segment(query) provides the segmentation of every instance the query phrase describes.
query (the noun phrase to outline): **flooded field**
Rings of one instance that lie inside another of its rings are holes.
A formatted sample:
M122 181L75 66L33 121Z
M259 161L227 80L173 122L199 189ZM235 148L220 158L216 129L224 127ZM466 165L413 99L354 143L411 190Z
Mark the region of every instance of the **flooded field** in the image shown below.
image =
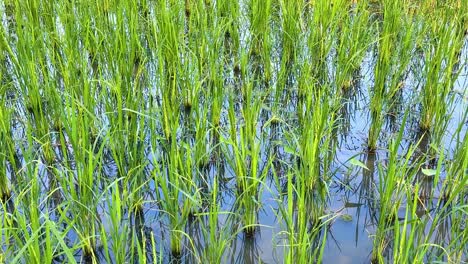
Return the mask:
M0 1L0 263L468 263L468 6L460 0L437 1L381 0L310 0L306 1L268 0L199 0Z

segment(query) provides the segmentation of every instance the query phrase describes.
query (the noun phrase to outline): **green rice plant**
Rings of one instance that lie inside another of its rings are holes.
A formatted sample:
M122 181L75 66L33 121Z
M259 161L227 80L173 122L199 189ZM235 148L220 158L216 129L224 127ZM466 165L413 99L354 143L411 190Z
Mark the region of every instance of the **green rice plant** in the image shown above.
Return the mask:
M329 1L318 0L314 1L313 8L314 12L308 22L310 29L310 33L308 37L307 44L309 51L308 57L313 58L311 62L312 66L312 75L321 83L328 81L331 75L327 66L327 60L334 43L339 27L348 11L349 1L341 0L335 1L331 5Z
M160 203L159 205L167 220L168 228L170 236L170 249L173 256L179 256L182 252L182 244L185 234L184 229L190 215L194 213L198 205L197 187L193 178L195 166L193 162L193 155L189 145L183 142L179 142L178 136L179 130L179 107L173 105L173 100L178 97L176 83L175 81L164 77L160 80L161 84L158 93L162 95L161 102L154 102L162 105L160 109L151 104L150 115L156 115L156 119L148 120L152 131L157 131L160 123L162 127L164 138L154 136L151 138L153 166L153 177L156 187L156 194ZM165 76L164 66L159 63L159 71L161 76ZM156 147L160 145L162 147L159 151Z
M157 116L154 118L148 117L149 127L151 131L158 131L161 127L163 136L154 136L150 137L151 143L152 174L155 186L155 192L159 206L167 222L170 239L170 250L173 256L181 256L185 226L188 220L189 215L193 213L192 206L196 200L192 198L186 187L194 186L192 179L192 169L191 155L183 155L183 149L178 142L179 119L177 106L174 110L178 113L173 113L168 108L172 106L168 99L169 95L168 89L161 87L161 94L168 97L162 97L162 109L156 106L159 102L151 101L149 112L149 116ZM190 163L185 167L186 158ZM166 83L164 78L161 83Z
M201 253L200 254L200 258L203 262L214 263L224 263L226 256L226 252L230 243L235 236L231 233L232 231L227 224L220 223L221 218L219 217L229 213L221 211L218 199L219 194L218 179L214 179L211 191L210 203L207 212L199 213L196 215L202 223L203 229L202 227L203 238L206 244ZM228 215L226 222L230 220Z
M403 136L404 126L406 123L406 113L399 132L390 142L388 151L389 155L388 161L385 167L379 164L378 169L379 180L378 185L379 199L378 197L379 209L379 215L377 228L374 240L374 247L372 255L372 262L384 263L384 252L388 251L388 247L391 240L389 236L397 243L404 243L407 241L406 234L409 217L405 217L405 221L402 227L398 220L398 210L403 204L405 195L412 194L408 197L413 197L413 192L407 193L408 188L415 177L417 170L412 169L410 165L411 158L418 146L411 145L404 157L398 157L398 148L401 142ZM416 208L417 207L408 205L406 215L414 217ZM407 257L404 252L399 252L400 256L394 255L394 257ZM407 202L414 202L413 205L418 201L416 196L413 200ZM415 231L410 231L410 236L415 236ZM402 230L402 235L400 232L400 227ZM395 251L401 248L397 247ZM403 258L402 261L408 261ZM418 185L415 189L418 190Z
M93 141L88 137L89 125L93 119L93 115L78 102L69 97L68 107L65 111L66 115L65 130L69 131L66 138L74 151L69 155L72 156L75 164L72 168L67 160L65 164L64 170L59 173L58 179L64 191L65 199L72 203L71 210L72 219L67 219L69 225L72 226L79 239L79 245L82 250L84 258L95 261L96 257L97 233L99 229L97 213L98 205L100 201L96 199L99 192L98 188L101 177L98 177L102 171L102 155L105 144L100 144L97 140ZM68 152L67 148L67 144L63 143L63 153Z
M68 263L77 263L74 254L77 246L69 247L64 238L70 227L62 231L58 224L64 222L65 214L59 219L50 219L48 215L31 215L27 216L18 212L15 215L17 225L13 228L17 229L12 236L15 238L15 247L20 250L5 253L11 263L25 262L30 263L49 263L62 260ZM27 203L31 204L31 206L39 204L33 202L33 200L28 199ZM22 193L20 197L29 195ZM38 209L29 208L33 211ZM41 225L37 225L38 221ZM26 197L21 199L27 199Z
M291 89L284 89L291 85L291 75L296 74L297 70L295 63L302 53L298 46L304 41L305 35L301 32L304 27L304 23L302 15L302 10L306 4L296 1L281 1L277 5L280 7L272 6L278 9L279 14L278 25L280 31L279 36L273 36L279 39L281 57L278 65L276 81L274 83L274 102L272 106L272 111L274 115L279 115L279 112L283 103L288 101L289 98L286 98L282 101L284 93L289 91Z
M420 201L418 195L413 195L412 192L418 194L420 187L418 183L412 188L405 188L407 193L408 198L414 197L407 201L404 219L402 223L396 220L394 221L393 230L394 234L393 253L393 260L402 263L406 263L414 261L414 255L412 255L416 252L412 249L412 245L415 238L421 230L421 222L417 218L416 212L418 205Z
M0 110L0 174L0 201L4 202L10 198L11 192L11 187L9 186L8 173L8 162L15 161L15 159L11 159L15 152L15 148L14 143L12 138L11 127L11 110L6 107L2 107ZM7 106L3 95L0 99L0 105Z
M405 262L446 261L450 263L455 263L463 261L463 256L466 252L465 245L468 238L465 233L461 230L463 221L467 214L464 204L465 204L466 183L467 179L465 171L467 167L465 155L458 151L457 161L460 163L454 163L450 165L445 179L442 183L442 189L447 190L450 195L437 197L432 194L427 199L432 200L437 198L437 203L435 212L429 216L418 217L415 212L424 198L419 196L420 183L412 185L406 183L406 196L410 199L407 203L407 208L405 216L402 223L395 222L394 228L395 236L393 248L393 260L400 262ZM435 169L426 169L425 174L429 174L433 179L434 186L440 186L442 169L445 158L444 151L439 151L439 161ZM466 143L461 143L459 150L465 152Z
M268 37L270 29L269 28L269 22L271 13L272 5L270 0L263 2L255 0L251 0L248 4L249 4L249 10L250 30L255 43L258 43L253 45L255 48L253 49L259 51L265 49L269 49L265 46L263 46L265 40L264 37Z
M180 154L178 168L179 174L181 178L183 184L181 186L183 187L182 191L191 195L183 202L184 210L189 211L189 216L193 216L197 212L200 210L201 203L200 188L197 182L200 182L200 178L201 174L195 162L193 161L194 155L192 152L192 147L184 141L178 151Z
M129 217L133 217L135 222L133 226L131 222L125 221L125 210L126 206L123 194L120 190L120 182L125 182L125 176L115 180L105 187L105 192L101 195L102 199L107 199L108 209L108 213L102 222L107 220L109 224L105 226L101 223L101 229L99 233L99 237L102 245L102 253L106 261L110 263L112 258L117 262L133 261L138 260L144 262L150 261L147 256L152 257L153 263L160 263L160 257L156 252L156 245L154 239L147 241L148 237L142 234L143 230L144 219L143 212L134 212ZM151 252L147 252L146 245L151 244ZM110 196L106 195L110 192Z
M128 245L129 227L127 223L123 221L124 217L124 210L125 202L121 199L123 198L120 189L118 185L116 180L114 183L110 185L110 189L111 195L108 199L107 203L109 208L109 219L110 226L109 231L105 230L101 230L101 240L103 241L104 249L104 253L107 261L110 261L111 257L111 252L116 262L125 262L126 260ZM124 178L120 178L121 180Z
M223 54L221 38L223 30L222 25L221 27L214 29L213 35L209 36L214 39L218 41L209 41L207 46L208 52L206 75L206 87L208 90L208 98L212 99L210 104L211 106L210 117L211 123L215 129L220 126L222 106L224 101L224 82L223 75L224 61L220 55Z
M118 171L119 178L124 176L124 181L122 182L123 194L126 204L132 212L138 213L142 206L143 186L147 180L145 174L145 169L148 162L145 156L145 148L143 143L146 136L146 130L143 128L145 120L140 114L129 109L125 111L119 110L116 111L121 111L127 117L121 122L117 121L116 124L112 123L110 132L109 148ZM119 128L119 124L124 126ZM110 118L112 121L116 119Z
M420 128L432 137L426 148L419 143L406 148L403 138L412 127L405 125L389 145L388 162L379 160L378 200L374 191L362 190L372 213L380 207L372 260L383 262L462 262L466 256L466 138L463 120L455 120L459 103L452 88L464 70L464 37L466 29L466 8L460 0L438 1L333 1L215 1L207 0L71 1L0 1L0 201L0 262L24 263L83 262L165 262L171 251L171 260L193 262L260 261L260 256L255 240L264 213L269 217L278 217L278 229L272 229L272 235L284 242L284 263L322 262L330 227L337 214L328 213L334 205L335 172L341 170L340 159L334 159L338 148L346 156L348 149L340 148L338 125L340 105L356 72L365 74L370 69L363 60L369 47L377 42L374 87L370 91L371 127L369 133L369 150L376 150L386 115L395 114L394 124L402 110L395 106L416 101L421 105ZM375 154L369 153L365 183L372 186ZM419 147L421 152L437 155L438 159L425 160L414 152ZM279 212L270 211L271 197L278 197ZM441 147L453 131L453 149ZM159 239L167 234L170 240L167 245ZM244 244L238 241L239 232L244 232Z
M278 5L279 4L281 15L280 19L282 31L281 42L282 40L282 60L286 61L291 60L293 61L296 58L297 48L299 44L298 41L300 38L301 31L304 27L304 23L302 15L302 12L305 6L303 2L297 1L279 1ZM262 14L263 20L266 20L266 16Z
M13 77L19 85L20 89L19 93L24 101L25 110L27 111L35 127L35 131L38 138L41 138L49 133L48 128L48 122L44 108L47 102L41 87L47 80L48 75L45 69L46 47L45 49L42 32L36 29L40 27L37 15L34 11L27 12L23 15L19 10L37 5L38 3L33 1L28 5L23 2L15 3L15 15L17 23L17 28L23 28L17 34L15 39L2 33L3 42L3 46L8 52L10 58L13 63L12 68ZM11 47L14 46L14 51Z
M160 200L163 201L160 206L162 211L167 214L169 221L170 243L170 249L172 254L176 256L180 255L182 250L182 232L190 212L181 210L179 199L179 191L178 187L180 182L176 173L176 171L172 171L177 164L171 163L167 165L167 161L163 160L164 171L157 167L154 169L154 179L155 183L158 188L158 195L160 195Z
M410 61L414 45L414 35L418 26L413 20L412 16L406 16L407 5L403 2L393 1L383 1L383 20L381 24L380 35L378 43L378 50L377 61L374 70L374 83L373 87L370 91L370 108L371 122L368 139L368 148L370 152L376 150L381 129L383 125L385 113L393 107L394 96L399 92L402 87L402 81Z
M447 15L431 22L429 31L430 39L427 43L427 47L425 47L423 77L424 75L424 83L421 89L421 116L420 127L424 130L433 129L436 137L443 131L436 131L438 127L433 124L442 124L447 122L447 114L451 106L449 93L460 71L454 73L454 66L457 61L456 55L463 45L463 38L456 33L455 26L455 22Z
M262 167L260 156L261 139L258 139L258 132L257 127L262 105L262 98L254 98L253 83L248 81L243 88L244 100L241 107L242 124L237 124L234 101L234 94L230 95L228 115L230 125L228 137L222 137L223 149L227 162L232 169L236 180L237 198L236 202L241 210L241 217L243 221L245 234L248 236L254 235L257 222L257 215L260 205L260 199L263 188L263 180L267 173L270 161Z
M248 74L250 73L249 66L249 62L250 58L247 47L242 47L239 51L239 59L238 63L234 68L234 74L237 75L237 83L239 84L236 84L235 88L238 89L241 94L243 99L247 97L245 86L244 86L249 80L249 78L253 78Z
M211 113L209 119L213 126L219 126L222 102L223 98L222 83L223 67L222 65L223 61L220 55L223 51L221 37L225 29L223 21L220 21L221 25L217 26L207 25L205 21L194 22L195 27L207 28L201 31L197 30L187 32L189 36L187 47L184 52L184 56L189 61L182 66L181 75L181 86L185 112L189 113L193 106L197 110L208 97L214 99L205 101L211 106ZM203 12L201 15L206 16Z
M23 249L28 253L25 253L25 258L32 263L40 263L42 257L41 246L41 241L38 236L42 228L40 221L39 203L40 189L37 178L38 170L38 164L29 163L25 171L28 181L27 191L19 194L20 199L24 199L24 204L28 209L28 213L15 218L15 222L21 230L27 230L28 226L32 231L31 233L27 232L24 234L19 233L14 233L14 236L18 236L16 239L20 245L23 245ZM25 237L18 237L22 235ZM29 142L32 143L31 139Z
M202 83L198 74L197 69L194 65L196 65L196 59L195 54L191 53L192 52L187 52L187 56L190 56L190 63L187 63L181 67L183 68L181 75L181 86L183 102L184 109L186 113L190 113L194 102L200 93L199 92L201 88Z
M168 226L170 234L170 249L173 256L179 256L182 252L182 242L185 235L184 229L189 217L195 213L196 208L200 206L198 190L193 178L193 173L194 167L191 161L192 155L188 148L184 148L178 146L175 139L166 146L167 152L163 153L160 161L155 160L156 165L153 171L154 180L157 187L157 194L161 209L168 218ZM183 151L189 151L184 154Z
M198 30L201 28L207 28L206 19L206 13L199 11L199 5L202 5L202 1L187 1L191 7L190 9L191 15L187 25L188 29L186 33L186 46L184 50L185 63L181 68L181 87L184 105L184 108L188 114L194 105L195 110L198 105L195 103L203 90L203 86L206 78L205 66L207 62L206 45L207 32Z
M325 212L326 204L329 193L328 187L330 183L330 165L334 158L336 145L335 146L333 132L336 120L338 98L332 98L333 91L327 87L318 87L309 79L308 75L303 75L299 81L306 97L298 102L297 113L299 120L298 128L292 126L287 134L288 141L283 143L284 151L290 154L293 162L293 169L287 173L287 196L283 197L287 200L286 206L280 205L281 216L285 220L288 252L284 260L288 263L303 262L313 259L319 262L321 261L326 239L326 226L328 221ZM305 65L304 69L310 69ZM279 180L276 180L279 187Z
M285 263L305 263L314 260L320 263L322 258L327 236L326 228L328 220L322 221L326 216L321 216L319 220L310 214L310 210L315 210L313 205L310 201L308 197L309 188L303 178L298 178L294 179L295 170L290 170L287 174L286 192L280 195L279 204L279 216L283 221L286 226L286 230L282 232L287 238L287 253L284 259ZM278 177L274 172L274 178L277 185L280 185ZM282 204L284 199L286 204Z
M298 106L299 126L299 131L291 135L293 149L288 150L298 159L298 166L299 176L307 182L306 186L312 191L316 192L314 195L314 200L320 203L325 201L327 194L327 183L329 179L328 170L333 160L336 148L332 131L335 125L338 106L337 98L332 98L332 93L330 87L322 87L318 88L315 83L304 83L307 97L303 102L300 101Z
M198 67L196 67L198 75L202 76L203 71L206 61L207 57L206 50L207 41L207 37L210 33L213 25L208 23L208 14L204 8L204 0L199 0L195 1L191 0L186 2L186 6L189 5L190 7L190 13L189 18L187 22L187 28L185 36L188 50L186 51L192 63L196 63ZM218 10L223 10L227 3L223 2L218 5ZM224 22L221 18L221 23L225 23Z
M219 1L216 6L219 14L218 17L223 22L220 24L226 24L225 33L226 40L228 40L232 51L235 55L238 52L241 45L241 34L240 29L242 22L242 17L240 12L242 3L239 1Z
M13 5L16 21L18 21L17 28L21 27L23 30L15 36L7 36L2 28L1 32L2 38L2 50L7 51L2 55L7 55L11 63L11 67L8 73L9 77L5 80L2 74L2 82L10 79L10 83L5 83L5 94L2 93L2 100L15 97L20 96L14 104L17 114L27 120L27 122L22 122L28 133L34 134L37 141L45 143L41 144L44 160L47 164L51 164L55 158L51 146L51 139L49 122L50 118L48 113L44 108L49 104L49 100L57 99L48 94L53 79L48 66L47 57L48 59L47 50L43 38L46 33L37 31L39 21L34 10L23 14L17 11L25 8L26 3L18 2ZM9 150L5 154L13 170L12 173L17 173L20 166L20 160L15 149L15 143L11 137L5 134L4 147ZM10 120L9 117L3 125L6 133L12 133ZM13 88L18 86L17 90L14 94L10 94L9 88ZM23 111L15 104L24 105L25 117ZM31 7L38 4L35 2L30 2ZM6 107L4 111L10 111ZM21 59L22 63L18 63Z
M164 78L160 80L160 87L157 92L161 94L161 102L157 101L157 106L161 109L159 115L163 132L165 139L169 142L172 140L171 135L176 134L179 126L179 112L180 110L178 106L171 103L178 99L178 96L175 87L176 84L174 80L166 81ZM160 75L163 76L168 73L164 73L164 66L159 62Z
M179 183L175 174L170 172L169 174L172 179L166 180L164 179L165 175L160 175L156 176L155 181L157 180L158 184L161 188L161 200L164 201L161 206L163 211L168 214L169 221L170 243L170 249L172 254L176 256L180 255L182 250L182 231L184 227L190 212L186 210L181 211L181 208L179 204L179 191L177 187Z
M271 1L262 2L254 0L250 0L248 4L249 4L249 11L250 29L253 37L258 39L259 43L257 44L260 46L254 45L255 47L260 48L257 50L263 50L262 42L263 42L262 38L269 35L269 22L271 13L272 5Z
M2 2L2 8L0 12L2 13L2 17L4 14L6 18L5 29L8 34L13 34L14 30L16 26L15 23L16 23L15 16L15 4L12 0L11 2ZM2 30L4 28L3 24L2 26Z
M180 15L179 17L179 12L185 9L180 1L172 1L169 3L166 1L159 1L155 7L157 11L156 21L153 20L152 41L156 41L159 58L163 58L161 63L166 71L164 75L168 80L172 80L172 85L168 87L174 95L177 91L175 83L177 82L177 69L179 68L181 51L184 45L178 45L183 42L183 26L184 24Z
M352 84L352 75L360 66L364 58L364 56L371 43L371 33L368 28L370 23L370 14L367 1L360 1L349 13L349 15L345 16L339 26L338 30L340 33L337 40L336 55L336 61L337 59L335 78L337 87L344 88L349 88Z
M249 15L251 40L250 47L250 55L260 55L262 61L262 65L264 69L264 76L266 81L270 80L271 76L271 64L270 55L272 47L272 37L270 24L272 9L272 0L260 1L256 0L252 0L248 3L250 6Z
M19 180L15 186L15 195L13 199L13 206L5 211L8 213L6 224L3 228L11 229L11 232L7 232L6 253L12 263L22 262L33 263L37 263L52 262L52 260L63 255L72 263L75 263L73 253L74 249L69 247L64 241L64 235L73 227L61 228L56 226L66 222L66 215L67 207L62 208L65 211L52 221L49 217L49 212L45 209L43 209L48 197L42 194L42 184L40 180L44 175L41 171L42 164L38 160L38 155L34 150L34 140L32 133L28 133L24 143L20 148L23 158L29 161L22 167L17 176Z
M429 247L421 246L425 243L420 240L429 241L426 232L430 217L425 216L428 212L428 207L432 205L430 201L435 198L431 190L433 185L438 186L438 178L434 179L434 183L428 181L429 190L425 190L426 188L425 177L421 177L421 170L423 175L428 173L431 169L423 168L424 158L417 155L412 165L417 168L415 173L408 173L409 178L403 184L402 194L406 197L406 201L404 205L406 208L404 217L394 221L392 230L393 234L393 249L392 260L399 262L413 262L411 261L423 262L423 259L416 260L418 256L427 256ZM426 138L422 137L414 147L410 147L410 151L414 156L416 148L421 149L426 148ZM442 159L440 159L436 170L440 170L441 163Z
M196 123L195 131L195 135L193 147L193 157L195 164L197 168L203 168L209 165L211 151L209 148L210 144L209 143L209 136L210 132L209 127L208 111L209 111L208 107L200 107L196 110L194 119ZM196 104L198 105L198 100L196 100Z

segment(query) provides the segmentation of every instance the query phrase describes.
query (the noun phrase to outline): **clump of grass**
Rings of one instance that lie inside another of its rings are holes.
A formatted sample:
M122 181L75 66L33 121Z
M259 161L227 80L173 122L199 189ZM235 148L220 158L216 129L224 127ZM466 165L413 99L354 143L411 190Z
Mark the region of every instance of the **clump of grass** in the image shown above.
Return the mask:
M310 210L316 211L317 203L312 202L309 193L309 189L303 178L294 178L295 170L291 170L286 175L286 192L281 194L279 202L279 217L283 220L286 227L284 234L287 240L285 246L287 246L287 253L284 260L288 263L305 262L312 260L321 261L327 236L326 232L328 221L323 219L327 216L321 215L318 219L315 214L310 214ZM276 184L280 187L280 179L274 173Z
M378 50L377 61L374 70L374 84L371 90L370 108L371 122L368 139L368 151L376 151L381 129L383 125L385 115L387 111L391 111L396 100L395 97L403 86L401 84L405 77L405 73L409 64L414 44L414 37L415 31L418 27L412 16L408 16L406 12L407 4L396 1L385 1L382 3L383 15L378 44Z
M305 73L300 83L303 87L299 89L306 91L306 97L302 100L298 101L297 111L299 120L299 129L297 133L292 133L293 147L296 148L289 151L298 159L298 169L299 175L305 182L310 191L314 191L314 200L320 203L325 201L327 193L326 187L329 179L328 170L334 157L336 147L333 132L335 128L339 97L334 97L334 90L329 86L325 86L319 87L317 82L310 80Z
M265 80L270 80L271 76L271 64L270 55L272 47L272 43L271 38L272 38L271 29L270 22L271 24L271 15L273 7L273 4L271 0L262 1L254 0L250 2L249 18L250 24L250 29L252 36L252 41L250 44L250 54L253 55L257 54L261 56L264 69Z
M381 165L378 167L379 177L378 187L380 208L379 212L378 225L374 241L374 248L372 258L372 262L379 263L385 262L383 257L388 250L389 244L389 237L393 231L399 239L399 234L400 226L398 220L398 211L403 202L406 188L410 184L416 173L411 167L409 163L413 154L417 147L411 145L404 158L399 158L397 149L403 137L404 125L400 128L399 133L393 138L389 144L389 157L387 166L385 168ZM403 232L406 232L406 227L403 227ZM405 124L406 116L402 123ZM408 224L405 221L404 225Z
M106 260L110 260L112 254L116 261L125 261L126 259L128 242L129 238L129 226L124 220L124 212L123 210L126 202L122 199L122 195L118 183L120 182L116 181L109 185L109 190L111 194L108 198L109 210L108 220L110 224L109 232L102 232L102 240L105 247L104 253L106 258Z
M157 185L159 198L162 202L160 206L167 216L168 220L170 236L170 249L173 256L180 256L182 253L182 247L183 231L189 216L192 212L189 199L193 199L184 191L185 180L182 175L179 174L180 171L178 167L181 161L179 156L176 153L175 147L162 161L163 168L156 167L155 169L154 178Z
M352 75L360 66L364 58L364 56L371 43L371 32L368 28L370 21L370 13L367 6L368 5L367 1L360 1L356 6L350 10L349 14L340 21L339 28L336 30L340 33L337 40L336 55L336 69L335 78L337 87L347 89L352 85Z
M447 17L443 17L435 20L431 23L429 30L429 39L426 43L427 47L425 47L423 77L424 75L424 84L421 88L422 109L420 127L424 130L428 130L433 129L436 123L441 124L447 122L447 114L451 106L449 93L458 75L454 70L454 66L457 62L456 54L461 48L463 44L463 40L454 28L456 22Z
M232 239L236 236L230 234L231 230L228 225L221 223L220 224L221 218L219 217L229 213L221 211L218 198L219 194L218 179L214 179L212 186L210 203L207 212L196 214L203 226L202 228L203 238L207 241L211 242L202 250L200 259L207 261L210 263L222 263L226 257L226 252ZM230 219L229 215L226 216L225 223L229 223ZM203 221L206 217L208 221Z
M327 62L335 40L334 38L338 32L340 25L342 25L344 17L347 16L349 2L343 0L335 1L331 5L329 1L319 0L314 2L313 16L309 17L310 31L307 41L307 46L309 50L309 55L312 59L312 74L321 84L330 80L331 75L328 66L328 62Z
M64 129L60 135L61 154L65 157L61 164L61 169L53 169L52 164L50 165L56 180L63 189L63 195L65 200L71 205L68 217L63 220L75 231L79 240L78 244L86 258L95 260L96 258L98 223L97 213L99 201L97 198L98 188L101 179L100 174L102 171L102 156L104 145L96 141L91 141L88 135L93 117L87 109L86 110L79 100L69 97L67 103L67 107L64 111ZM31 157L23 157L27 160Z
M258 138L258 122L262 105L262 99L254 96L253 83L248 81L244 87L244 93L241 107L242 119L243 124L238 124L235 113L234 97L231 93L229 110L228 114L230 123L228 138L224 138L229 147L224 150L228 162L235 173L237 193L238 194L237 201L239 205L246 235L251 236L254 234L257 223L257 215L260 205L260 196L261 198L263 180L268 170L266 165L262 166L260 158L261 154L260 150L261 142Z
M281 13L281 21L282 34L281 38L282 42L282 61L286 62L289 61L294 61L298 52L297 46L299 45L301 30L304 27L303 22L302 10L304 9L304 3L295 1L280 1L279 6ZM265 17L263 14L261 17Z
M197 208L199 208L201 199L196 181L194 172L198 169L193 161L193 155L191 149L187 143L177 141L177 131L173 130L169 142L165 142L164 152L158 153L153 150L154 167L153 172L153 177L156 187L156 193L159 201L161 201L159 205L161 209L167 217L168 223L168 229L170 233L170 248L172 255L176 257L181 256L184 236L186 236L184 229L187 222L190 217L197 213Z
M0 109L0 166L0 201L4 202L10 198L11 194L11 189L9 185L8 175L8 159L15 154L11 152L16 150L15 149L12 137L10 119L11 121L11 110L5 106ZM0 98L0 104L6 106L6 103L4 97Z

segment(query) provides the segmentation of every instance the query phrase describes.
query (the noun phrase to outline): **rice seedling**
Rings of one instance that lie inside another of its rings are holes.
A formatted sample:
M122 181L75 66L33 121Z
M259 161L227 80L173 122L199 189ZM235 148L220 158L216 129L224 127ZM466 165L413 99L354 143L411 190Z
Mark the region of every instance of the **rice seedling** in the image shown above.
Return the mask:
M349 3L348 1L335 1L332 5L328 1L319 0L314 2L314 10L313 15L308 22L310 25L310 33L308 37L307 44L309 51L309 56L312 57L313 66L312 71L313 76L321 83L328 81L331 77L329 71L327 60L333 47L334 37L338 32L339 26L342 22L344 16L347 15Z
M5 202L10 198L11 192L9 184L8 175L8 164L9 158L14 154L15 148L13 140L11 137L11 126L10 122L11 118L11 110L3 106L0 110L0 148L2 149L0 153L0 201ZM0 102L2 105L7 106L3 98Z
M220 223L220 217L227 212L222 212L218 203L219 189L216 178L213 182L211 193L211 202L206 213L201 213L197 214L202 223L207 225L202 229L204 240L212 242L207 245L200 254L200 259L201 259L210 263L222 263L225 259L225 254L230 243L234 235L230 234L231 231L229 227ZM206 217L208 221L202 221ZM228 219L224 221L229 221L229 216Z
M272 47L271 48L272 43L271 38L272 37L270 24L271 22L271 16L272 8L273 4L271 0L263 1L253 0L249 2L250 6L249 18L250 24L250 31L252 35L252 41L250 51L250 55L260 55L262 59L262 64L264 68L264 76L267 81L271 78L271 64L270 55Z
M454 74L453 67L457 60L455 56L458 50L460 50L463 43L462 38L458 35L454 29L456 23L448 18L440 18L430 26L429 38L424 56L424 68L423 73L425 77L424 85L421 89L422 109L420 125L423 130L428 130L432 128L434 123L442 124L446 122L447 115L451 106L449 92L458 73ZM436 126L443 128L444 126ZM437 134L443 133L439 131Z
M394 97L402 87L402 81L404 81L406 71L411 57L412 47L414 44L413 35L418 26L414 21L412 17L407 15L406 11L407 7L403 2L385 1L382 3L383 17L378 44L378 53L376 65L374 69L374 85L371 91L370 108L371 122L368 139L368 148L371 152L376 150L385 112L391 110L394 103ZM404 20L401 16L407 16Z
M404 158L399 159L397 149L401 141L403 135L404 125L399 132L389 144L389 159L386 168L382 166L378 166L379 174L379 181L378 185L380 209L380 213L377 232L375 236L374 249L372 259L373 262L383 263L385 252L388 248L389 243L388 232L393 232L397 233L396 242L398 237L399 224L398 219L398 210L402 203L406 185L411 181L415 173L409 165L410 158L413 154L416 148L415 146L411 146ZM405 226L402 230L406 231ZM408 219L405 216L405 221Z
M320 221L313 215L309 215L309 210L314 210L315 204L311 202L308 194L309 189L302 178L294 180L295 171L289 171L286 176L287 180L286 184L287 188L286 192L281 195L279 202L279 208L280 214L277 216L283 219L286 229L284 233L286 240L287 253L284 260L287 263L305 263L312 259L320 262L323 252L327 233L326 228L328 220L323 220L326 216L320 216ZM275 179L279 185L278 175L275 175ZM284 199L286 204L282 204Z
M106 248L111 248L111 250L105 250L105 258L109 263L111 258L111 253L116 262L125 262L127 253L127 245L128 241L129 229L129 225L123 221L124 217L124 204L122 200L122 195L120 191L118 184L113 184L110 191L112 196L108 198L109 209L109 218L110 228L108 232L102 232L102 241Z
M92 142L87 138L81 138L89 132L90 114L86 110L75 104L71 105L68 119L70 123L65 125L65 129L71 132L68 139L74 151L73 155L75 162L73 172L68 167L59 178L64 178L64 182L63 186L69 186L66 194L68 199L73 203L72 212L74 220L70 219L69 225L73 226L79 238L84 258L95 261L97 259L96 252L97 240L96 238L99 227L97 213L97 209L99 200L96 200L98 190L96 189L99 184L95 182L100 180L99 174L102 170L102 155L104 144L99 146L97 141ZM75 112L79 113L75 116Z
M294 61L298 49L295 48L299 45L298 40L300 40L301 28L303 28L303 18L301 13L304 8L304 4L300 2L296 1L281 1L279 2L281 13L282 41L282 61Z
M212 98L210 109L210 121L213 127L216 128L220 127L222 106L224 101L224 95L225 97L223 86L224 81L222 77L223 77L223 60L220 59L219 54L222 53L222 44L220 40L216 42L208 42L208 58L207 62L208 66L205 73L207 79L206 84L206 88L209 93L209 97ZM212 37L216 39L220 39L223 31L222 27L214 30Z
M197 168L205 168L209 165L211 156L211 152L209 140L209 134L208 109L207 107L200 108L195 112L194 119L196 120L195 135L193 146L193 159ZM196 102L198 105L198 100ZM206 179L203 180L207 181Z
M165 152L159 153L152 151L154 156L154 164L153 174L156 190L161 209L167 216L168 220L168 227L170 234L170 249L173 256L180 256L182 253L182 241L185 234L184 229L189 217L194 215L200 206L200 198L198 188L193 178L195 174L196 166L192 161L193 157L190 149L187 144L177 143L177 131L173 129L170 141L165 144ZM158 160L156 155L160 155Z
M243 94L244 99L241 106L242 120L243 124L238 124L235 116L234 95L230 94L229 109L228 115L229 117L230 127L228 137L221 139L228 144L224 150L227 161L233 170L236 181L236 189L237 189L239 205L246 235L251 236L254 234L257 223L257 215L260 205L259 196L260 198L263 188L262 184L268 170L269 160L262 164L261 158L261 139L258 139L258 120L260 115L262 104L262 99L253 97L253 82L247 82L244 87Z
M340 88L349 88L352 84L352 73L356 71L362 63L365 54L370 45L371 37L369 30L367 29L370 17L370 13L367 9L368 1L361 1L350 11L349 15L345 16L339 27L338 31L340 32L336 49L336 68L335 78L336 80L336 85Z
M333 133L335 126L339 98L332 98L333 94L331 87L327 86L320 87L304 74L303 88L299 88L305 91L306 97L303 101L298 101L299 132L291 134L293 142L292 146L296 148L289 151L297 157L298 162L299 177L304 179L308 188L312 191L317 192L317 196L312 200L319 201L324 201L326 197L326 183L329 179L328 170L334 157L335 149Z
M161 197L164 202L162 204L162 210L168 214L169 221L170 243L170 249L172 254L176 256L180 255L182 252L182 246L183 230L191 209L183 206L183 201L186 200L182 198L182 207L180 204L180 195L181 191L179 186L182 184L177 173L178 157L173 149L171 155L163 161L164 169L166 171L160 171L159 167L155 172L155 181L158 187ZM170 158L176 159L172 161Z

